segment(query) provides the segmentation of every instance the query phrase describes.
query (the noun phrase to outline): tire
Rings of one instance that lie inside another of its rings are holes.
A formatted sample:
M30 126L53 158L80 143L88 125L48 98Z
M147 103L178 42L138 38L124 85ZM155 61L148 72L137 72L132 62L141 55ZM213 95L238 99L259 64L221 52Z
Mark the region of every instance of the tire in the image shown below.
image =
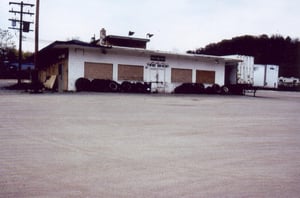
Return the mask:
M229 94L230 91L228 87L224 85L224 86L221 87L221 94L225 95Z
M145 89L145 93L151 93L151 82L145 82L144 85Z
M178 86L174 89L174 93L176 94L180 94L187 93L186 86L185 82L184 84L182 84Z
M196 88L195 93L200 94L205 92L205 88L204 84L200 83L197 83L195 84Z
M137 82L135 85L135 92L138 93L145 93L146 91L145 85L140 82Z
M174 89L174 93L183 94L194 94L199 93L199 89L198 84L194 83L184 83Z
M205 93L208 94L213 94L214 93L214 89L210 86L209 86L205 89Z
M94 79L93 81L92 79L91 86L91 90L97 92L104 92L106 88L106 82L108 81L101 79Z
M230 94L237 95L243 95L243 88L239 85L233 85L229 87Z
M85 78L80 78L76 80L75 84L76 90L77 92L86 91L90 91L91 87L91 83L90 80L89 80Z
M196 83L190 83L189 86L189 92L190 94L194 94L198 93L198 88Z
M132 83L128 82L129 81L124 81L121 85L121 90L122 92L126 92L127 93L132 92L133 87Z
M118 83L114 81L110 81L108 84L109 91L112 92L118 92L119 90L119 84Z
M213 91L213 93L218 94L222 93L221 92L221 88L218 84L214 84L212 87Z

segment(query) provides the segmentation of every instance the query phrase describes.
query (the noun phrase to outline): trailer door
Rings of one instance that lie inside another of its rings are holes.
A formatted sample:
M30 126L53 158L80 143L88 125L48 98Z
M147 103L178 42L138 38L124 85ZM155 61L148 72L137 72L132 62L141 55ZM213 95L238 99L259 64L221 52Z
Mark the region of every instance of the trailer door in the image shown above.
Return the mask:
M266 87L271 88L277 88L278 86L278 79L279 67L276 65L267 65L266 72L266 81L265 83Z

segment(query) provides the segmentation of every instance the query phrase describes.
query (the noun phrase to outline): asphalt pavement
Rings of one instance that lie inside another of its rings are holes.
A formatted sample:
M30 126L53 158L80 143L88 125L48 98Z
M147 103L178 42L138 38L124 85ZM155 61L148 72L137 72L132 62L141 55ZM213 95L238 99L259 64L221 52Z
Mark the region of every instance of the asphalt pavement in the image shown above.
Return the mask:
M31 94L21 91L12 91L0 89L0 197L103 197L107 198L114 197L145 197L166 198L183 197L187 198L216 197L300 197L300 92L257 91L257 97L247 96L137 94L89 93L55 93ZM0 86L8 83L1 81Z

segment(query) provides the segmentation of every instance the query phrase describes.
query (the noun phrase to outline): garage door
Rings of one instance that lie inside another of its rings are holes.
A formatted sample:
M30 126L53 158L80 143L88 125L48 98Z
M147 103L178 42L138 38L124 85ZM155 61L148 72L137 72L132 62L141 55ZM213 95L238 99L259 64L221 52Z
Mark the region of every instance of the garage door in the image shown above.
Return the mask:
M197 83L201 83L214 84L215 82L215 71L211 71L197 70L196 75L196 81Z
M182 69L172 68L171 73L171 82L174 83L178 82L183 83L192 83L192 70L190 69Z
M108 79L112 80L113 76L113 64L99 63L97 63L85 62L84 69L84 77L90 79Z
M144 68L143 66L133 65L124 65L120 64L119 66L118 64L118 80L122 81L123 80L139 81L143 81L144 79Z

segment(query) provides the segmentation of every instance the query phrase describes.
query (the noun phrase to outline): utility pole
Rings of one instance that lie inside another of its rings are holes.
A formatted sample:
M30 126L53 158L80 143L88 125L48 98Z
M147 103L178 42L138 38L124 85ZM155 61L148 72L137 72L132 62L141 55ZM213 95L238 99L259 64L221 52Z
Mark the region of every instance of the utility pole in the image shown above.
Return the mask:
M38 59L39 43L39 14L40 0L36 0L36 11L35 26L35 49L34 60L35 68L39 67L38 66Z
M19 58L18 67L18 83L20 86L21 82L21 74L22 56L22 42L23 32L27 32L31 31L30 28L30 23L32 23L33 22L23 21L23 15L33 15L35 14L28 11L29 12L24 12L24 7L28 6L32 7L35 5L33 4L23 3L23 1L19 2L21 3L15 2L9 2L9 5L15 5L20 6L20 10L16 11L12 9L9 11L10 13L19 14L20 16L19 20L15 19L10 19L8 20L12 21L12 25L13 27L8 28L11 29L19 30L19 55L18 60ZM14 27L16 24L16 22L19 22L19 28Z

